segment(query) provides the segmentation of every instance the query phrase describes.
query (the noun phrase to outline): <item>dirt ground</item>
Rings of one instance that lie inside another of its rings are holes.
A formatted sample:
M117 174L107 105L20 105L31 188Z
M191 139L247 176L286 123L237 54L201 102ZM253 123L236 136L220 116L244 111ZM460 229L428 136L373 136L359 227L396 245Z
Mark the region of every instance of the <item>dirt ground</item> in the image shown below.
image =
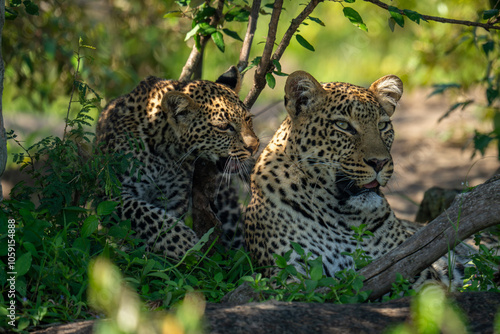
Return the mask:
M472 160L472 145L466 145L470 139L475 127L484 125L479 124L476 118L472 107L463 111L456 111L447 118L438 123L439 118L446 112L451 104L441 96L428 97L430 90L420 90L403 96L393 117L393 123L396 135L392 150L392 154L395 165L395 172L387 187L383 190L391 206L398 217L414 221L417 210L425 191L434 186L445 188L463 189L464 185L474 186L483 182L493 175L500 165L494 149L489 150L484 158L477 154ZM253 111L256 115L254 125L257 135L261 138L262 147L272 138L272 133L279 125L284 116L282 101L260 115L262 111L257 108Z
M395 173L384 192L398 217L413 220L423 196L424 191L434 186L462 189L466 183L471 187L483 182L491 176L500 166L495 150L490 150L485 157L477 156L471 160L472 150L470 145L463 149L473 129L479 125L474 116L473 107L463 112L457 111L438 124L438 120L446 111L451 104L441 96L427 97L430 91L420 90L403 96L393 118L396 136L392 151L395 167ZM251 111L256 115L254 125L257 134L261 139L261 149L265 147L284 117L283 101L278 101L274 104L255 108ZM23 116L18 114L11 118L5 113L6 130L13 129L25 134L30 134L30 126L37 130L42 126L50 127L53 134L61 127L60 120L47 120L42 117L30 122L30 115ZM2 183L4 196L8 196L11 188L19 178L19 174L8 170L2 178Z

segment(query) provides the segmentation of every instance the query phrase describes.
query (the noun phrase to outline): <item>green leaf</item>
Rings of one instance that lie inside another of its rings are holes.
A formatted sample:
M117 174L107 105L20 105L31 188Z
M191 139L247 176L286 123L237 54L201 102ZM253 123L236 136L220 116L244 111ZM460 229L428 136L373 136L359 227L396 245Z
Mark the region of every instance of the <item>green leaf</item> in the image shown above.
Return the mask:
M34 256L36 257L38 254L38 252L34 244L30 242L23 242L23 247Z
M18 277L25 275L27 273L31 266L32 260L32 256L30 252L27 252L16 259L15 266L15 270L17 274Z
M200 28L199 24L196 24L194 28L186 34L184 41L187 41L188 40L195 35L196 35L196 34Z
M211 37L212 39L220 51L223 52L225 51L225 46L222 33L219 31L217 31L213 33L212 32Z
M156 261L152 259L149 259L146 264L143 270L143 274L141 275L145 276L148 275L148 274L153 268L156 263Z
M298 243L294 242L290 242L292 247L299 256L301 256L305 255L305 251L303 249Z
M463 110L470 104L474 102L474 100L466 100L468 101L460 102L456 103L450 107L446 113L438 119L438 122L440 122L445 118L449 116L453 111L459 107L462 107L462 111Z
M235 21L240 22L247 22L250 15L250 11L243 9L245 8L242 8L238 10L232 10L226 13L224 17L227 22Z
M266 73L265 78L268 85L271 89L274 89L276 82L274 77L272 73Z
M352 287L355 291L359 292L363 286L363 282L364 278L363 276L357 276L352 283Z
M295 277L297 277L298 273L296 268L294 267L296 266L291 265L287 265L285 269L286 272Z
M288 76L288 74L282 72L281 65L278 60L274 59L271 60L276 69L277 70L273 71L274 74L280 76Z
M484 134L476 131L473 139L474 143L474 147L475 149L480 151L481 155L483 155L484 156L486 148L487 148L489 144L494 138L487 134Z
M496 133L497 136L500 140L500 112L497 111L494 116L493 119L494 128L493 126L493 132ZM500 142L499 143L500 145Z
M223 278L224 278L222 272L218 272L214 277L214 280L218 283L222 282Z
M240 281L248 282L252 283L256 281L255 280L252 276L244 276L240 278Z
M115 209L118 204L117 202L111 201L104 201L100 203L99 204L96 211L98 216L104 216L109 215L114 212Z
M434 89L435 90L426 97L429 98L434 95L444 93L446 90L456 88L456 89L461 88L461 85L457 83L452 83L448 84L437 84L433 85Z
M495 45L494 41L490 40L482 44L482 48L487 57L488 56L490 52L494 50Z
M243 70L241 74L243 74L252 68L258 65L262 57L255 57L245 69Z
M27 0L26 0L22 3L24 3L26 10L27 13L31 15L35 15L38 16L39 14L39 9L38 5L37 5L31 1Z
M324 22L323 22L318 18L310 16L309 15L308 19L311 20L316 23L322 26L325 26Z
M282 269L286 267L287 266L287 262L284 257L277 254L273 254L273 256L275 259L276 265L280 268Z
M403 16L398 8L393 6L389 6L388 9L391 15L394 20L400 27L404 27L404 16Z
M97 230L99 222L97 217L94 215L90 215L92 216L87 217L84 222L82 227L81 234L82 237L85 238L89 236L95 231Z
M210 6L205 6L200 10L199 10L193 20L193 21L197 23L201 22L205 22L205 20L215 15L216 13L216 9Z
M405 9L404 8L403 12L410 20L415 22L418 24L420 24L421 14L420 14L417 12L411 10Z
M491 86L486 89L486 95L488 103L488 106L491 106L496 99L499 98L500 94L499 95L499 90Z
M81 237L78 237L74 242L72 246L74 249L78 250L84 254L89 252L90 247L90 243L89 239Z
M304 282L306 288L306 292L308 293L314 291L318 285L318 281L314 280L312 280L306 279Z
M337 284L338 282L335 278L331 277L324 277L319 280L319 285L325 287L325 286L329 286Z
M296 38L300 45L309 50L314 52L315 50L313 46L304 38L299 34L298 35L297 33Z
M343 13L346 18L348 18L351 23L355 25L362 30L367 31L367 28L360 15L357 11L350 7L344 7L343 9Z
M174 11L169 11L165 14L164 14L163 18L169 18L178 17L182 17L182 12L178 10Z
M221 30L227 35L237 40L242 41L243 41L240 37L237 32L236 32L225 28Z
M162 278L164 280L170 280L170 277L166 274L162 272L154 272L147 275L149 276Z
M13 20L18 17L18 12L15 10L11 8L5 8L5 19L8 20Z
M347 3L353 3L356 1L354 0L343 0Z
M199 6L203 4L204 2L204 0L191 0L189 4L189 7L194 8Z
M314 260L308 262L312 265L311 272L311 279L317 281L319 281L323 276L323 262L320 256ZM312 262L315 261L317 262Z
M201 22L203 23L199 23L200 28L199 30L199 34L204 35L210 35L216 32L217 30L215 27L205 22Z
M485 19L486 20L496 16L499 15L499 9L491 9L483 12L483 19Z

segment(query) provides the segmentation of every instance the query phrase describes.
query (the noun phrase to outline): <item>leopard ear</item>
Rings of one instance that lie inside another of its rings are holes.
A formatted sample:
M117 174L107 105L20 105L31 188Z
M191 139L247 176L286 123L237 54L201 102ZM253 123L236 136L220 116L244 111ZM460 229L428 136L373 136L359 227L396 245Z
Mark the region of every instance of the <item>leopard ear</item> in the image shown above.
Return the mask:
M400 78L394 75L388 75L379 79L372 84L369 89L371 91L375 94L379 102L388 115L392 116L395 110L397 103L400 99L403 93L403 84Z
M306 114L313 109L316 104L323 99L326 92L318 81L310 74L304 71L296 71L288 76L285 87L285 106L291 118L293 119Z
M241 75L237 68L234 66L232 66L216 80L216 83L219 83L224 85L228 87L237 93L239 93L239 91L241 87Z
M162 108L165 113L167 113L167 118L170 122L172 121L178 124L181 123L187 123L195 116L195 112L198 108L198 104L190 97L183 93L175 91L171 91L166 93L163 97L161 103Z

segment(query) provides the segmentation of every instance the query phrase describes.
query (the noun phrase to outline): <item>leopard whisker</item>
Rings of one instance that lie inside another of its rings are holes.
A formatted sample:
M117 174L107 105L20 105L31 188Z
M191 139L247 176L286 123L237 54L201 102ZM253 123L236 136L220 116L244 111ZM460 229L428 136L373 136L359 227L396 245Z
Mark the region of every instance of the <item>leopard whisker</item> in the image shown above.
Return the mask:
M193 146L183 155L181 157L176 163L176 167L179 168L190 155L196 150L196 146ZM197 156L195 160L196 160L199 158L201 154Z

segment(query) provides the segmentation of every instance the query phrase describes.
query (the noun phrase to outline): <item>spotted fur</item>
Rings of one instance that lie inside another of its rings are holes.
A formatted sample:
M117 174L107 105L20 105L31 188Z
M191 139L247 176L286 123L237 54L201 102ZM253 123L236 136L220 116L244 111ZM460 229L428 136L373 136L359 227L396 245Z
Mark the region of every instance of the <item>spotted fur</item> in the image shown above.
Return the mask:
M361 246L369 256L376 259L403 242L417 230L414 225L396 218L380 188L386 185L393 172L393 163L390 151L394 138L394 130L390 119L403 92L402 80L393 75L386 76L373 83L368 89L346 83L335 82L320 84L309 73L298 71L289 76L285 89L285 104L288 115L257 161L251 176L252 199L246 211L245 224L246 244L259 266L268 267L265 271L268 276L276 269L273 254L283 255L292 248L290 242L297 242L306 252L311 252L315 258L322 255L325 275L333 276L337 271L354 266L353 258L343 253L352 253L356 246L351 227L365 224L374 236L364 240ZM449 275L445 257L422 273L416 282L415 287L428 279L437 279L446 283ZM463 268L458 263L454 276L459 278ZM290 263L299 264L299 256L293 253Z
M233 89L239 85L239 79L228 79L229 74L237 74L234 66L216 82L202 81L182 82L149 77L143 81L131 92L110 102L100 116L97 127L97 139L106 151L130 153L142 165L135 171L120 175L122 186L118 215L122 220L129 219L137 237L145 240L150 249L174 258L180 257L198 241L194 231L183 222L190 209L192 182L195 160L200 159L215 162L220 168L221 174L241 171L243 164L258 150L259 142L252 128L252 116ZM215 209L227 219L224 223L240 217L233 208L221 208ZM141 174L140 180L135 176Z

